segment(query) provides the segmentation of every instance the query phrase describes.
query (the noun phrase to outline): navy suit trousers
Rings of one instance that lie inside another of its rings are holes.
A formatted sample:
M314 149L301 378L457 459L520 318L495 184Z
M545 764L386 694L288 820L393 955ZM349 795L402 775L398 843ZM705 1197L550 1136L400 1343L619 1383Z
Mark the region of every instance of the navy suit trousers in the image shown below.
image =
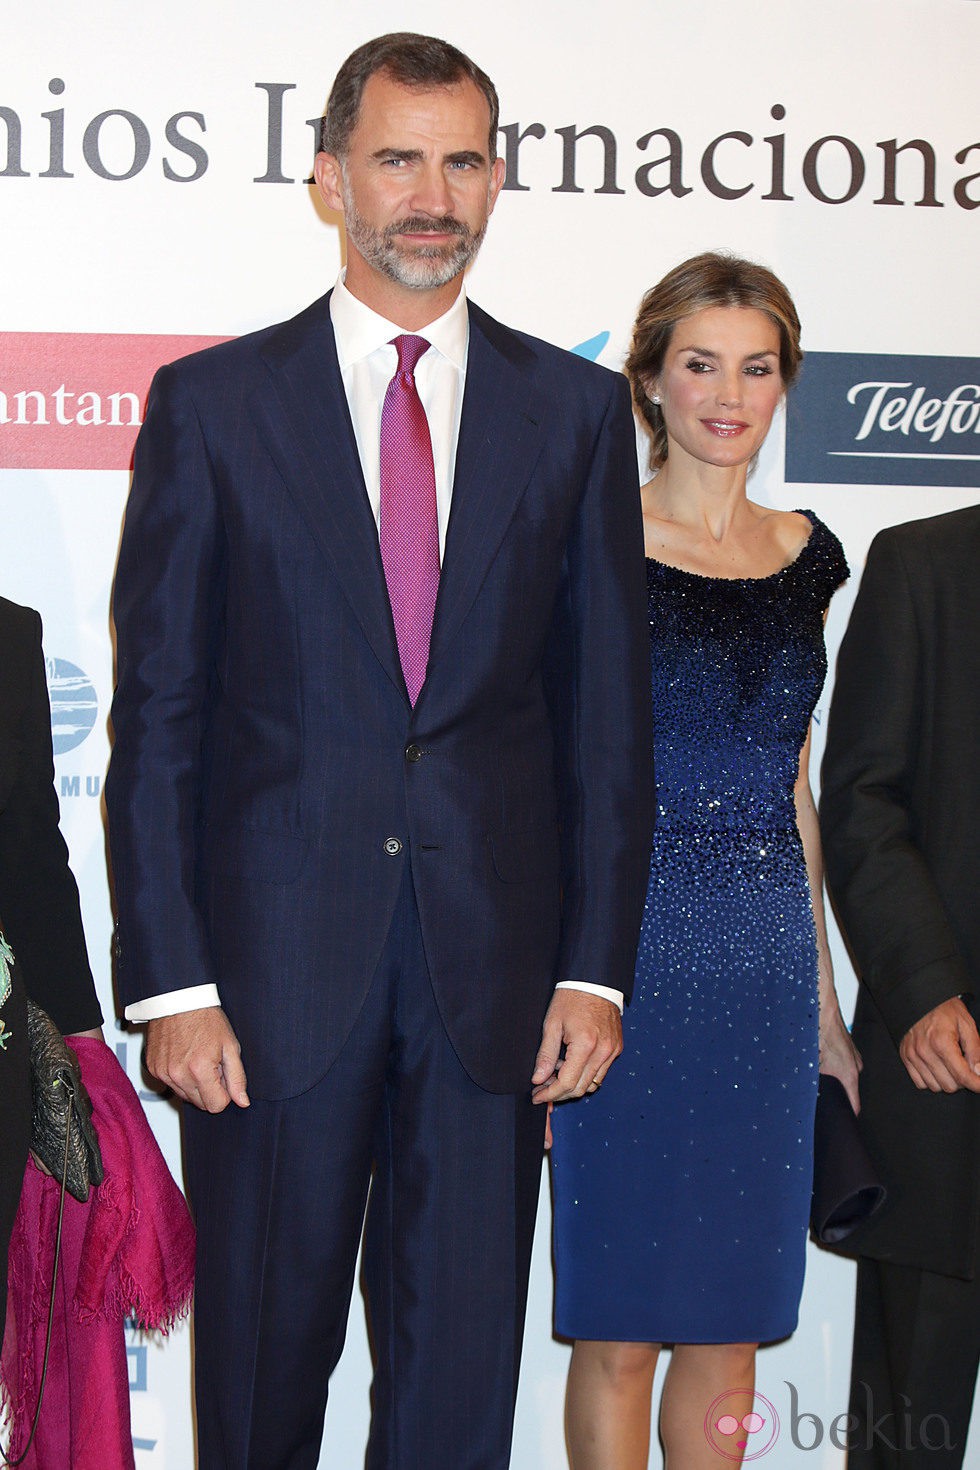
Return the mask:
M314 1470L319 1458L329 1377L342 1351L359 1242L364 1229L363 1278L375 1366L367 1470L507 1470L539 1180L545 1112L524 1096L489 1094L471 1081L450 1045L432 994L408 863L405 880L378 970L349 1038L329 1072L302 1096L209 1115L185 1108L185 1147L189 1188L199 1232L195 1354L200 1470Z

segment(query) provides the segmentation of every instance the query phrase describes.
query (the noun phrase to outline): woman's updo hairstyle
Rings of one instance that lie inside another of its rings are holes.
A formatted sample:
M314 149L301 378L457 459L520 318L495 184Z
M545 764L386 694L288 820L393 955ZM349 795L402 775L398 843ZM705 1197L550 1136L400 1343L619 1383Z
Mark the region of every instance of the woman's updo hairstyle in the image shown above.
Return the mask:
M803 356L800 346L800 323L791 296L780 280L765 267L737 257L708 251L679 264L643 297L635 325L632 344L625 366L634 401L652 436L651 465L656 468L667 460L668 444L662 409L649 398L648 385L660 376L674 329L684 319L707 308L723 306L754 308L766 314L778 329L780 369L784 389L789 387L797 375Z

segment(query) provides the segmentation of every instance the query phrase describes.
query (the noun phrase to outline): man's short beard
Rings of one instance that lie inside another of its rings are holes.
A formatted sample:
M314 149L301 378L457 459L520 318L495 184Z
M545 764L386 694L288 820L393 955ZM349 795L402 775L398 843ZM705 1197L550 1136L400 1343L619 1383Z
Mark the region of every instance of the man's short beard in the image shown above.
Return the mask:
M476 256L486 232L486 221L479 232L474 233L464 224L450 216L437 220L427 216L409 216L379 230L368 224L357 210L350 192L345 183L344 198L345 225L348 239L367 263L389 279L406 287L422 290L437 288L446 285L464 270ZM420 235L427 232L449 234L454 237L446 243L409 245L398 237L408 234Z

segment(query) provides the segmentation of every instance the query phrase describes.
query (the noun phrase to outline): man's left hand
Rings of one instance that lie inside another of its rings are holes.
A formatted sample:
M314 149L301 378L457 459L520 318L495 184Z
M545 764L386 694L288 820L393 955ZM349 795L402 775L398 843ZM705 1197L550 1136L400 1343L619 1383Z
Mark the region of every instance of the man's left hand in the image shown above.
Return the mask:
M906 1032L900 1043L900 1055L915 1086L921 1090L950 1093L963 1089L980 1093L980 1035L970 1012L961 999L954 997L934 1007Z
M599 1089L609 1067L623 1049L621 1018L616 1004L592 993L561 987L555 991L543 1027L542 1039L531 1080L533 1103L544 1103L565 1101Z

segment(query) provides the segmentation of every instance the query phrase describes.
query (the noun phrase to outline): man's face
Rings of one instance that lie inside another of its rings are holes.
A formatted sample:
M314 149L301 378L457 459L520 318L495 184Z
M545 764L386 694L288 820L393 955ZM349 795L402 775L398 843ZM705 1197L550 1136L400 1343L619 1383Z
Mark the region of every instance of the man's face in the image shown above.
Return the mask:
M384 73L376 73L367 81L347 157L342 161L321 153L316 160L316 179L326 204L344 213L348 244L348 286L363 296L372 276L416 292L439 289L455 279L475 256L503 179L503 161L490 164L488 154L489 107L482 93L469 79L451 86L423 90L401 86Z

